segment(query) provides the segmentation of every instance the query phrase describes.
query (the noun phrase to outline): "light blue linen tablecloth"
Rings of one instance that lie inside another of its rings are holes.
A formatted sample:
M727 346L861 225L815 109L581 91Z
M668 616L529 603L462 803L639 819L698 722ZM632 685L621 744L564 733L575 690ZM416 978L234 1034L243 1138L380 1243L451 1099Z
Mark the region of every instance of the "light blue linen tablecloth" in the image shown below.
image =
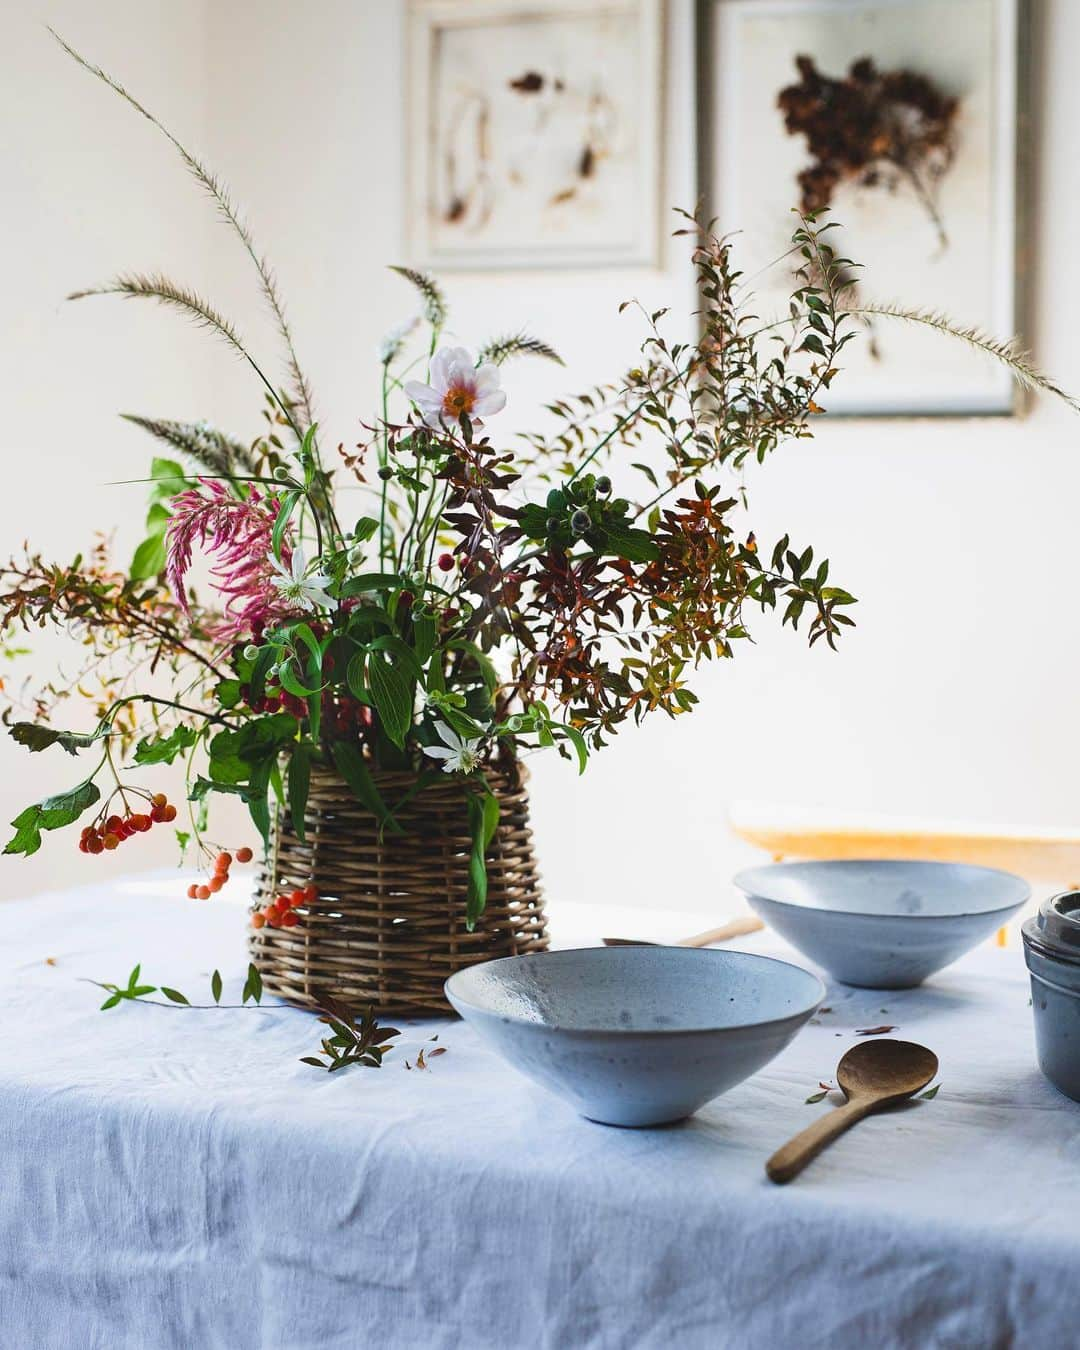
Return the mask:
M120 981L138 960L147 978L201 996L213 965L227 975L225 999L236 1000L243 971L243 912L234 904L165 898L148 882L0 905L0 1345L5 1350L295 1350L548 1347L552 1350L903 1347L1070 1347L1080 1345L1080 1107L1057 1095L1035 1068L1027 984L1020 950L985 948L912 993L830 990L830 1008L769 1067L679 1127L626 1132L589 1123L495 1059L460 1022L414 1024L386 1067L325 1076L297 1062L315 1049L321 1028L310 1015L288 1009L205 1012L125 1005L99 1014L99 993L76 976ZM787 1188L772 1187L761 1168L768 1153L830 1105L805 1105L860 1028L884 1023L938 1051L942 1068L938 1098L865 1121ZM402 1066L436 1033L448 1051L422 1072ZM775 940L746 945L779 952Z

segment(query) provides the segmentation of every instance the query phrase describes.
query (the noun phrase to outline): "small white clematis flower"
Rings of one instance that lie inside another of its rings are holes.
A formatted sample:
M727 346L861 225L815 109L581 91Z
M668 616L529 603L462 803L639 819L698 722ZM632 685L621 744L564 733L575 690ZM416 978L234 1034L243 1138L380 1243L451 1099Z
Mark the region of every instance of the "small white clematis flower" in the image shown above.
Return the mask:
M458 772L469 774L478 766L480 749L483 739L479 737L463 741L450 727L443 723L437 723L435 728L436 732L443 742L443 746L424 746L424 753L432 758L443 761L443 771L449 773Z
M404 391L417 407L425 423L432 427L450 427L457 423L462 413L466 414L474 427L482 426L482 418L495 414L505 408L506 396L500 387L501 378L498 367L490 362L476 367L469 353L464 348L443 348L432 358L429 384L414 380L405 383Z
M331 578L319 572L308 573L308 564L302 548L298 547L293 551L289 567L271 554L270 561L277 575L271 577L272 583L278 591L282 600L304 611L313 611L319 604L330 608L334 602L324 589L331 584Z

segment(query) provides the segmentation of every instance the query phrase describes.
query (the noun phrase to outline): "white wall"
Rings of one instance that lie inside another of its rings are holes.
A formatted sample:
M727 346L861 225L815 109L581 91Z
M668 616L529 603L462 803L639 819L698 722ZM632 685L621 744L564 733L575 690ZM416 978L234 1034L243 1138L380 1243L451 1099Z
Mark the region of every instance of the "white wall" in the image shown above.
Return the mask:
M560 760L534 759L535 809L543 871L551 894L705 907L726 882L732 857L721 826L727 801L740 797L1000 822L1080 823L1080 803L1068 765L1080 738L1070 667L1080 653L1080 623L1073 614L1071 518L1080 480L1080 422L1043 403L1022 421L823 424L815 442L791 448L748 477L755 525L762 540L788 531L832 557L834 578L860 596L859 627L835 655L761 621L757 646L698 677L702 705L693 717L629 730L578 779ZM412 299L383 265L402 258L401 4L332 0L306 7L279 0L157 7L114 0L90 16L71 7L73 35L202 145L246 207L289 301L301 357L313 375L328 443L350 442L374 404L376 341ZM37 107L21 145L2 149L32 181L3 256L23 258L15 283L15 323L37 334L31 345L5 337L19 374L4 434L23 496L4 502L14 532L63 549L98 520L119 520L125 504L99 481L139 470L140 445L110 420L117 407L201 412L247 431L260 394L227 354L133 306L58 311L54 298L73 285L145 259L207 276L213 296L263 351L271 339L248 272L224 230L199 231L194 195L151 134L34 36L26 37L8 112ZM511 367L509 425L528 422L534 400L617 372L637 343L632 319L614 312L623 297L688 307L692 299L673 252L663 272L448 277L458 336L469 342L522 323L559 346L570 369ZM1080 389L1072 316L1080 290L1075 231L1080 192L1072 164L1080 95L1070 64L1080 45L1080 6L1049 0L1037 7L1035 124L1038 168L1030 258L1034 318L1028 335L1038 358L1066 384ZM694 201L692 5L677 0L670 7L666 198L676 205ZM38 868L4 861L0 889L8 892L72 874L67 840ZM2 803L15 809L49 778L4 745ZM41 497L40 460L20 460L30 450L69 475L63 503Z
M119 410L184 416L200 408L213 362L205 338L148 307L102 298L65 305L63 296L126 269L168 267L198 286L206 283L213 222L151 127L65 55L45 30L46 21L96 61L123 75L132 91L197 140L204 139L207 88L202 77L205 30L203 8L160 0L54 0L29 5L6 0L0 6L0 183L4 184L0 224L3 311L0 344L4 413L0 426L4 480L0 498L0 539L5 557L27 539L48 557L65 562L92 543L94 530L116 531L118 561L127 564L144 515L144 486L110 486L112 480L145 476L148 465L145 435L117 418ZM0 866L0 895L16 894L173 857L161 835L135 839L111 858L80 855L69 832L50 836L32 860L5 858ZM29 802L78 782L81 765L56 750L32 756L5 737L0 738L0 819L5 824ZM35 684L80 666L80 649L73 644L34 640L37 660L1 670L9 694L29 669ZM86 725L88 714L78 698L78 709L59 713L60 725Z

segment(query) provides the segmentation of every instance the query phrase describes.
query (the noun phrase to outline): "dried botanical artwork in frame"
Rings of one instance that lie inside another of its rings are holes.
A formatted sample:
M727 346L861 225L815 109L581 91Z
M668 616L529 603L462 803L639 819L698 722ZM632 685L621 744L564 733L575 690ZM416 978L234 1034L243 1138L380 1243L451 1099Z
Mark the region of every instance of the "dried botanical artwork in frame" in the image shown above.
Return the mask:
M661 0L414 0L409 9L408 217L414 261L426 267L479 269L542 266L655 265L658 259L660 218Z
M1017 226L1022 0L706 0L705 170L709 205L721 230L744 230L741 264L750 276L784 253L792 210L833 212L843 225L830 240L841 254L858 260L870 281L852 290L853 303L874 306L903 297L907 306L949 315L998 338L1011 339L1018 329ZM1007 370L989 368L959 344L928 342L926 331L871 316L860 322L862 339L845 349L845 379L829 400L829 412L865 416L944 415L1007 415L1017 410L1017 388ZM781 266L754 278L763 316L776 317L791 273Z

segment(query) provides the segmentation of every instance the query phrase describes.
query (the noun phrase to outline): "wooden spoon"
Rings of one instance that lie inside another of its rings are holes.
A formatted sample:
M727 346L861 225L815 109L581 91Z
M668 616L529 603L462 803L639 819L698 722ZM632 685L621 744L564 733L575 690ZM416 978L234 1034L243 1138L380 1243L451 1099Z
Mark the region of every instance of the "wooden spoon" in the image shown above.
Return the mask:
M897 1040L875 1040L860 1043L847 1052L838 1065L837 1082L848 1100L845 1105L818 1119L774 1153L766 1164L767 1176L776 1183L786 1183L794 1177L827 1145L863 1117L886 1106L909 1098L929 1084L938 1072L938 1059L932 1051L915 1043Z
M622 938L603 938L604 946L634 945L655 946L669 945L692 948L703 947L760 931L764 928L763 922L755 916L749 915L731 921L725 925L670 943L660 943Z

